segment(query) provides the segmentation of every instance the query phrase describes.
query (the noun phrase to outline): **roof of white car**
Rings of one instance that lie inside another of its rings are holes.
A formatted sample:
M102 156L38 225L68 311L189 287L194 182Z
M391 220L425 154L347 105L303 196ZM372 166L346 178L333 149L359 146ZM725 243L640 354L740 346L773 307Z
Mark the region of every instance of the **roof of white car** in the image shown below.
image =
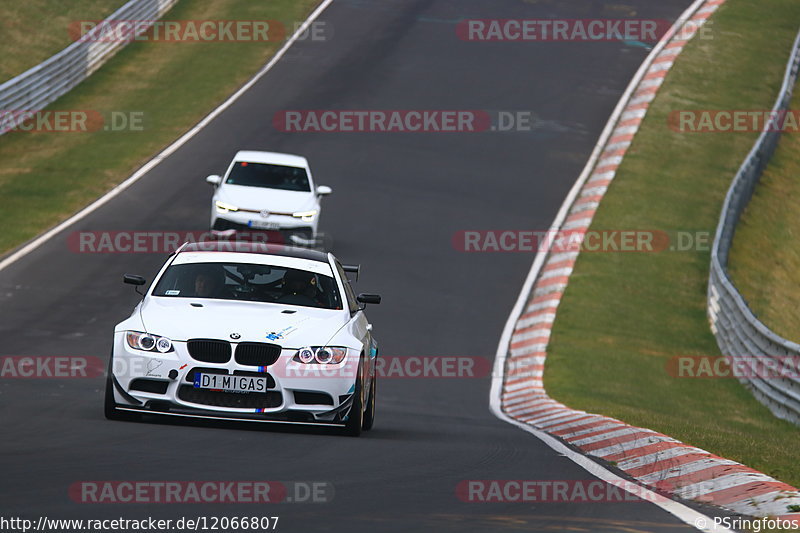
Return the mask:
M306 158L297 155L273 152L257 151L238 151L234 158L234 161L241 161L253 163L263 163L299 167L308 168L308 162Z
M180 248L173 264L184 264L212 262L233 262L240 263L245 262L302 269L332 277L333 273L326 253L307 249L262 243L227 241L209 241L211 242L188 243Z
M186 244L178 250L182 253L187 252L229 252L281 256L299 258L328 263L328 253L310 249L258 242L217 240L219 241L190 242Z

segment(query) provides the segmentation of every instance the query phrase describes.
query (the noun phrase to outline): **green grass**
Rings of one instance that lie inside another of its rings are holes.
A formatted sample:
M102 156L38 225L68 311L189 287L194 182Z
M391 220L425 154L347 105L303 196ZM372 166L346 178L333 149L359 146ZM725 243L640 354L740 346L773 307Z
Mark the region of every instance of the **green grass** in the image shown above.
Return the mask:
M123 5L126 0L12 0L3 3L0 9L0 57L4 58L0 64L0 83L9 80L50 57L73 42L68 31L71 22L85 20L101 20Z
M555 323L545 371L546 387L551 395L569 406L616 417L632 424L651 428L757 469L796 486L800 485L800 463L797 459L799 428L776 418L735 380L674 378L665 368L674 355L720 355L706 318L706 295L709 261L709 249L682 252L640 253L587 253L580 255ZM725 194L734 175L758 134L679 133L669 128L667 118L671 111L685 109L770 109L778 93L791 47L800 23L800 4L794 0L770 0L767 10L762 0L730 0L714 15L710 39L695 39L688 45L665 82L595 218L592 229L620 229L704 232L713 236Z
M800 135L794 133L786 133L782 138L737 228L729 260L729 272L735 284L759 319L779 335L796 342L800 341L800 206L797 201L800 195ZM795 94L791 109L800 109L800 94Z
M136 111L144 117L144 131L44 133L11 132L0 137L0 196L5 200L0 215L0 255L28 240L67 217L123 180L134 170L196 123L255 73L275 51L280 43L243 42L176 43L175 42L133 42L80 86L51 106L55 110L96 110L107 116L112 111ZM167 15L166 20L281 20L290 31L296 21L303 21L319 0L272 0L265 2L246 0L205 0L201 2L179 2Z

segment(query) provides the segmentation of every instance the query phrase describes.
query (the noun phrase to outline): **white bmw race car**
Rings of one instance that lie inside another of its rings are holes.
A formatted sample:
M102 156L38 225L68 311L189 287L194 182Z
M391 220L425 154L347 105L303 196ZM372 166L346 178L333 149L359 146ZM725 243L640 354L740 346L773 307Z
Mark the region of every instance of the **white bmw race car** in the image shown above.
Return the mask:
M280 153L257 151L238 151L224 176L210 175L205 180L215 187L211 208L211 229L217 231L267 231L278 232L282 238L282 243L313 247L318 244L318 227L321 210L321 198L332 193L331 187L315 185L308 162L304 157Z
M140 418L142 413L203 418L343 426L347 434L356 435L374 425L377 345L364 312L365 305L381 303L378 294L354 294L346 274L358 275L358 266L342 266L332 254L305 249L246 242L217 241L185 244L168 258L131 316L116 326L106 388L105 415L112 420ZM138 286L147 283L141 276L125 275L124 282Z

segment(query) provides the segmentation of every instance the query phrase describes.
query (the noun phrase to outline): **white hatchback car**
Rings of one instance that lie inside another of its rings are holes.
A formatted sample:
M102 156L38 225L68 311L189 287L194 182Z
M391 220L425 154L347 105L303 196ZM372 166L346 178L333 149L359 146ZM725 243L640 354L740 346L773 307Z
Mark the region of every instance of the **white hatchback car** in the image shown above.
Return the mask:
M315 185L307 159L300 156L273 152L253 151L238 151L224 176L210 175L205 180L215 187L211 208L211 229L218 231L267 231L280 232L282 243L306 246L316 246L318 239L318 225L321 212L321 197L331 194L331 187Z
M342 266L331 253L259 243L218 241L186 244L169 257L131 315L115 327L105 400L105 417L116 420L140 417L143 413L195 418L330 425L342 427L353 436L372 427L375 413L377 344L364 311L366 304L381 303L378 294L354 294L346 273L357 275L358 266ZM138 286L147 283L141 276L125 275L125 282Z

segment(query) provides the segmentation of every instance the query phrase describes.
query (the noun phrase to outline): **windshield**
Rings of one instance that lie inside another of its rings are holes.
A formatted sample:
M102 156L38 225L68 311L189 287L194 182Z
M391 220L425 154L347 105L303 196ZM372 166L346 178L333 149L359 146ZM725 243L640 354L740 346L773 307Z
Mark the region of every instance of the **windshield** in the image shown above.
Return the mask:
M169 266L153 291L154 296L181 298L204 298L285 304L330 309L342 309L341 298L334 278L308 271L283 267L254 264L232 263L189 263Z
M236 185L276 189L292 191L300 191L307 192L311 191L308 175L304 168L260 163L236 162L229 173L225 183Z

